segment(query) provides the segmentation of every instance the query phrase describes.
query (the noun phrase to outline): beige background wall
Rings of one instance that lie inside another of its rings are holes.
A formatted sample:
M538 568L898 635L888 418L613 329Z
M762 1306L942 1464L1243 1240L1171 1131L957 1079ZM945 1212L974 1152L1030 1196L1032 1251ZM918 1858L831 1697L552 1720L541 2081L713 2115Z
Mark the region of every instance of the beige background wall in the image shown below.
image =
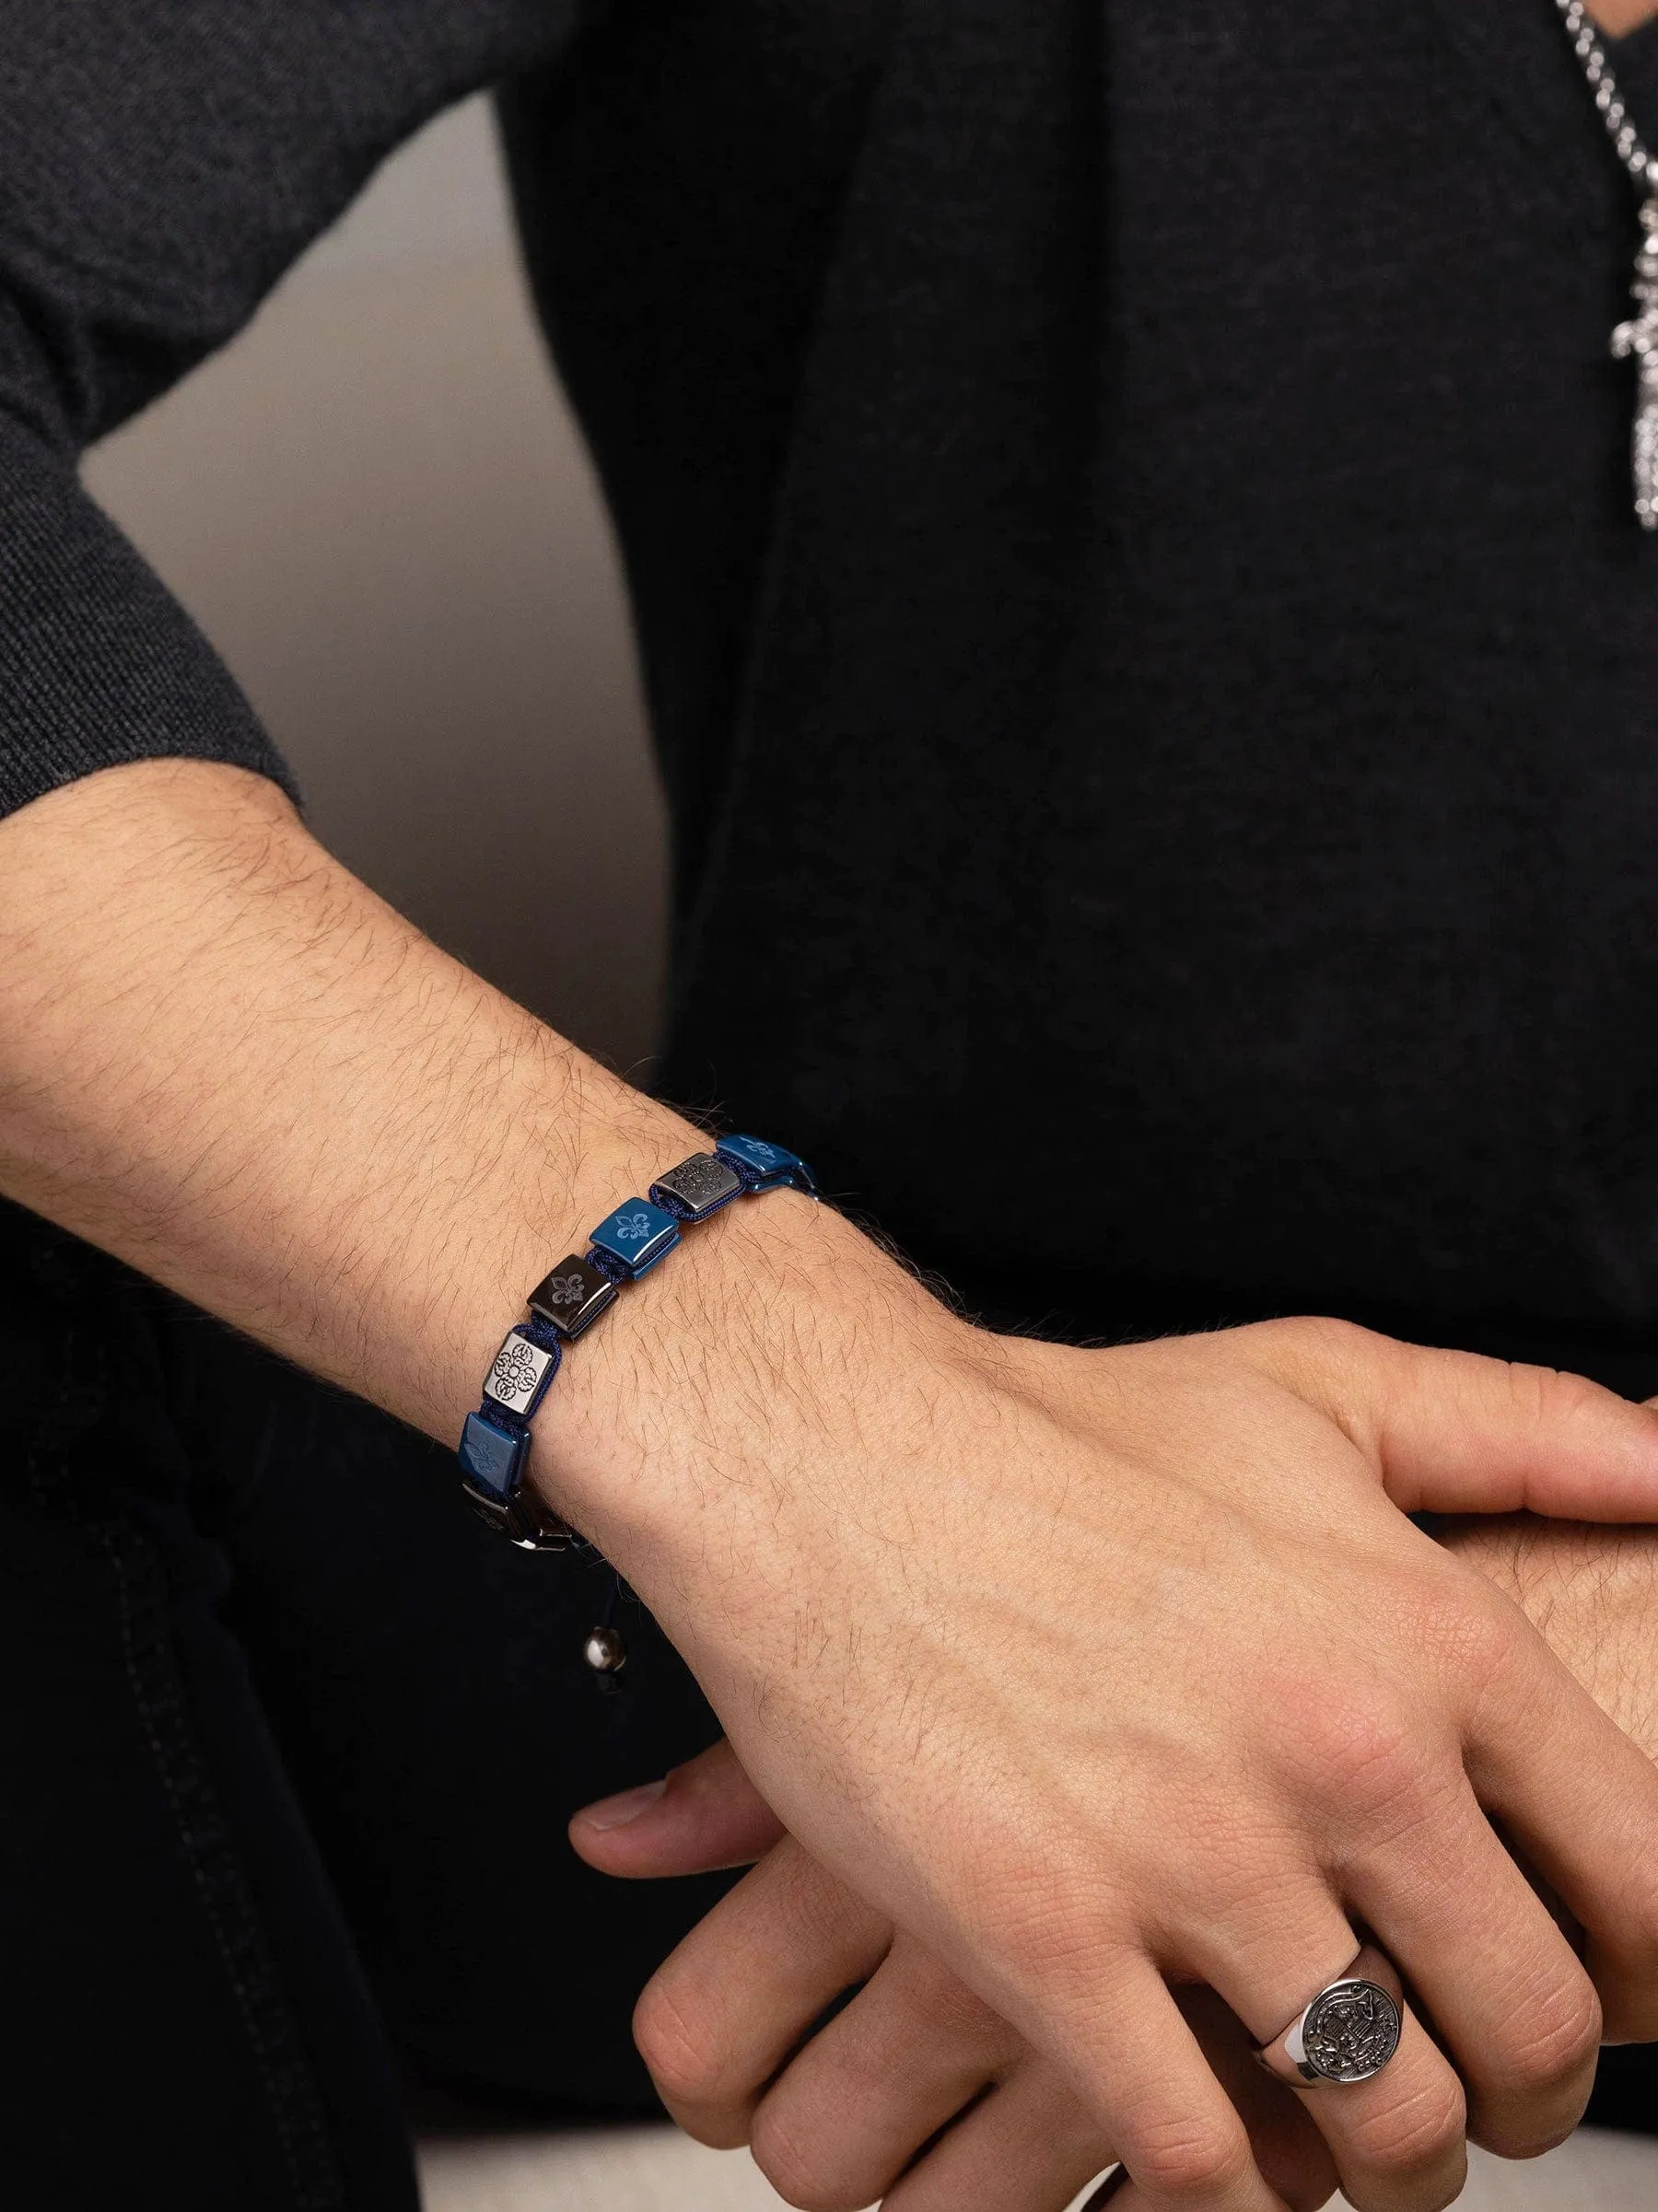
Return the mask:
M219 647L298 773L319 833L357 870L437 937L580 1041L626 1066L651 1048L660 987L663 833L614 556L584 452L551 378L522 295L488 111L476 101L441 120L386 167L345 222L298 265L242 339L88 460L87 483L143 548Z

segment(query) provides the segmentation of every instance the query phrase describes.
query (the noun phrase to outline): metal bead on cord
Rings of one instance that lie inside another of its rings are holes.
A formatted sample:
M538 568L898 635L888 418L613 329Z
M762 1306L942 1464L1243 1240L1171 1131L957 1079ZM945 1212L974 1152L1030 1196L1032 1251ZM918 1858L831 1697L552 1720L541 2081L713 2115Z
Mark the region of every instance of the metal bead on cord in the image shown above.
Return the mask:
M584 1662L597 1674L611 1674L620 1672L626 1661L626 1648L620 1632L613 1626L597 1626L590 1632L583 1647Z
M601 1686L608 1688L619 1687L614 1679L625 1667L628 1656L626 1643L614 1620L623 1595L624 1586L621 1576L613 1574L611 1587L598 1624L590 1631L584 1643L582 1655L585 1664L600 1678Z

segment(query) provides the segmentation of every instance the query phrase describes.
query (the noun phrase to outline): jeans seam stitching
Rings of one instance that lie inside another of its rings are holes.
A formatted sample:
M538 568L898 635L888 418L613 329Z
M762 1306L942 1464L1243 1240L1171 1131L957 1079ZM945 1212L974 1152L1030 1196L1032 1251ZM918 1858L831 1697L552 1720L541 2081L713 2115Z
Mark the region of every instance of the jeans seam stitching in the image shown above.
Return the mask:
M166 1633L155 1616L162 1610L154 1587L155 1563L132 1556L138 1541L106 1524L98 1534L117 1582L123 1659L128 1683L205 1920L247 2036L287 2168L297 2212L335 2212L346 2201L306 2061L297 2043L262 1940L256 1906L249 1893L210 1779L195 1752ZM142 1617L145 1611L152 1616L146 1634ZM138 1588L142 1570L151 1588Z

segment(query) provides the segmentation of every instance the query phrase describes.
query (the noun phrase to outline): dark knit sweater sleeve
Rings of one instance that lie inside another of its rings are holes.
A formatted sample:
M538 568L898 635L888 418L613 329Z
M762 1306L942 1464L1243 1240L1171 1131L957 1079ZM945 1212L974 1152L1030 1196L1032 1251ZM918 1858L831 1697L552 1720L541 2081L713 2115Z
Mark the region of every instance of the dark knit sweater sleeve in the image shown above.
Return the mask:
M77 483L78 456L237 332L298 252L340 213L382 157L434 113L472 90L553 54L568 32L574 0L6 0L0 47L0 813L96 769L144 757L183 755L245 765L286 782L281 760L205 640Z

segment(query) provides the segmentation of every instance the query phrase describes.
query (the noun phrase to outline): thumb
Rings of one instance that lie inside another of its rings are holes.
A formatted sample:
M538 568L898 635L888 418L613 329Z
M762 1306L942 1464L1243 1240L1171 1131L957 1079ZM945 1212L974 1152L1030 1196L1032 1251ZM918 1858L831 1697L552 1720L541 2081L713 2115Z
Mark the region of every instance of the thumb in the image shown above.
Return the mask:
M569 1822L569 1840L578 1856L598 1870L620 1877L645 1879L683 1875L753 1863L784 1835L783 1826L760 1796L728 1741L721 1740L704 1753L671 1772L668 1776L585 1807Z
M1389 1496L1403 1511L1491 1514L1527 1510L1543 1516L1610 1522L1658 1522L1658 1415L1577 1375L1474 1355L1414 1346L1363 1330L1334 1323L1326 1345L1333 1356L1299 1368L1299 1383L1373 1461Z

